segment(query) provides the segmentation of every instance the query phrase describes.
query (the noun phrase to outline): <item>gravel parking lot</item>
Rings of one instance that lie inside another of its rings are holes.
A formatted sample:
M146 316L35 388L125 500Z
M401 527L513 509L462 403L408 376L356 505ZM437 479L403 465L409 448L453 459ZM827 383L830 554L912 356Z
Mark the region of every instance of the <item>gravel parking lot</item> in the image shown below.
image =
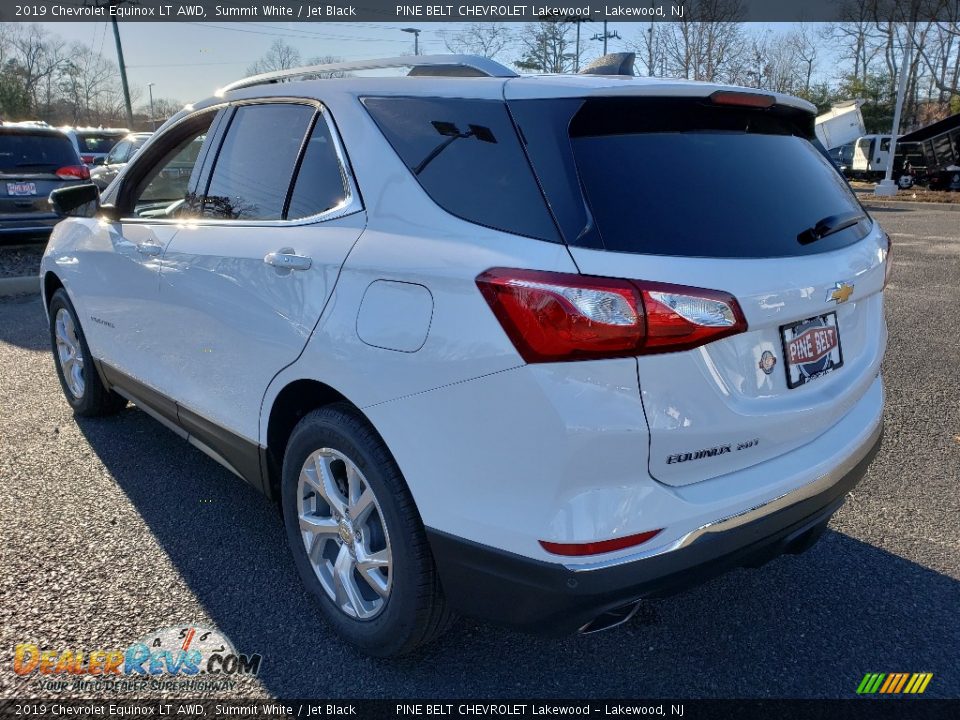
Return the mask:
M74 421L61 394L51 362L40 299L32 297L0 301L0 542L3 548L0 589L0 695L6 698L46 695L11 671L15 643L75 649L122 648L153 630L183 623L219 627L241 652L263 654L262 673L217 696L358 697L614 697L851 697L865 672L933 672L926 696L960 697L960 389L957 350L960 328L960 213L925 208L877 210L876 216L893 237L895 271L887 292L890 341L885 370L888 394L886 442L872 468L831 524L831 531L806 555L781 558L758 570L734 572L679 597L650 602L629 625L595 636L543 641L467 620L418 655L395 661L372 661L341 645L324 624L294 574L277 509L222 468L133 407L110 419Z

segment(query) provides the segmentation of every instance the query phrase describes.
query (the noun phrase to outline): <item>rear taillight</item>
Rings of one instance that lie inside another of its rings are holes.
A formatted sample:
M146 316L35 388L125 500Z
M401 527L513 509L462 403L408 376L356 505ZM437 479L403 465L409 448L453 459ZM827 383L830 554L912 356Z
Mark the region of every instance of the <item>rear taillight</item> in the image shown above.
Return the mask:
M669 284L540 271L494 268L477 277L478 286L519 353L528 363L619 357L687 350L746 330L747 324L736 300L727 293Z
M92 155L81 155L80 158L83 163L87 164L91 164L95 161L95 157Z
M60 179L76 179L85 180L90 179L90 173L88 168L84 165L76 165L74 166L65 166L58 169L55 173Z

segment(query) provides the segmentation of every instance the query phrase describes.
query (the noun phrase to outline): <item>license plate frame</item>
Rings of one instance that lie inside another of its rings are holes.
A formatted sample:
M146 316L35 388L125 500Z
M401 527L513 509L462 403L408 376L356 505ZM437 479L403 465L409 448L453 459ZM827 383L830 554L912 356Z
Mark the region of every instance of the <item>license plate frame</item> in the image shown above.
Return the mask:
M33 197L37 195L36 182L7 182L6 187L8 196L13 197Z
M782 344L786 381L788 389L795 389L842 368L844 361L838 320L836 310L825 313L781 326L779 330ZM798 346L792 346L798 340L802 341Z

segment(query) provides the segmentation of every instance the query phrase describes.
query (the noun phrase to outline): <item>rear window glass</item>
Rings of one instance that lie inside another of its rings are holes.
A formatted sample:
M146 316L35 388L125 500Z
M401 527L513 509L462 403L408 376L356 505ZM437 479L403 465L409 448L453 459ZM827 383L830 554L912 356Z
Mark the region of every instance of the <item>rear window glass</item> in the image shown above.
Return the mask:
M868 219L810 244L800 244L798 236L830 216L864 212L836 168L803 134L803 124L795 117L754 110L686 107L686 112L676 113L677 108L630 102L584 108L571 124L571 142L580 180L605 249L618 252L707 257L782 257L824 252L856 242L870 230Z
M64 136L45 133L0 132L0 172L8 173L55 170L61 167L79 164L79 159L68 139Z
M123 137L123 135L115 135L100 133L77 132L76 136L78 147L81 153L108 153Z
M499 101L467 99L390 97L386 98L366 98L362 101L386 138L432 200L449 213L473 223L520 235L553 241L558 240L557 231L525 155L505 104Z

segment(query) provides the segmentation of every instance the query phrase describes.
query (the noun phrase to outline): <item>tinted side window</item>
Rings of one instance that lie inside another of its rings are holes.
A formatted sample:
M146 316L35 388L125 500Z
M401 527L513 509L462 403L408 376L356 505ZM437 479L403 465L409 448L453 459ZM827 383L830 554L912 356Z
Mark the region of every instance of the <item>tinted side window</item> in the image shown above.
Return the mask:
M146 153L137 155L118 194L116 202L124 217L159 218L174 218L197 217L200 207L197 198L190 190L195 185L198 158L211 125L219 112L212 109L198 113L166 131Z
M558 241L557 231L534 177L505 104L499 101L441 98L365 98L363 102L384 135L430 197L446 211L470 222L516 234L553 241Z
M308 141L295 182L286 218L293 219L309 217L329 210L341 204L346 198L343 170L325 117L321 115L317 118L315 126Z
M129 141L122 141L115 146L108 155L106 160L106 164L110 164L125 163L129 158L132 145Z
M285 203L301 145L314 112L313 107L293 104L266 104L245 106L237 108L217 157L203 204L203 216L213 218L239 220L277 220L282 218Z

